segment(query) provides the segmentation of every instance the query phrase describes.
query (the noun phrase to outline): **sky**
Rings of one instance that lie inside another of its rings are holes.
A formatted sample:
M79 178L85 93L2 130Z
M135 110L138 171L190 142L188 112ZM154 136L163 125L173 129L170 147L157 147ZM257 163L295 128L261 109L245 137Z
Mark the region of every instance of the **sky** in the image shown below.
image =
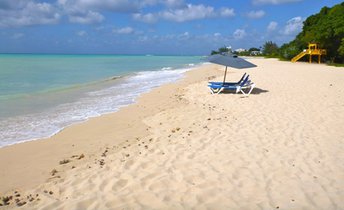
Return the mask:
M272 41L278 44L279 46L292 40L302 30L303 22L308 16L318 13L322 7L326 6L330 7L343 1L336 0L197 0L59 0L0 0L0 53L47 53L70 54L141 54L164 55L207 55L212 50L225 46L230 46L234 49L243 48L248 49L252 47L261 48L266 41Z

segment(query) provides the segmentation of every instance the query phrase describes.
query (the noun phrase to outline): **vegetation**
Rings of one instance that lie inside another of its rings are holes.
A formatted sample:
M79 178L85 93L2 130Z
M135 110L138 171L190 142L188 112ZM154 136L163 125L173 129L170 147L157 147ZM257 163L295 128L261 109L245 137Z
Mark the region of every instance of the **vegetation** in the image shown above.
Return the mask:
M280 49L280 56L286 59L290 59L296 55L304 49L306 49L309 43L315 43L319 44L319 47L327 50L326 60L327 58L332 63L344 63L344 2L334 6L331 8L323 7L319 13L311 16L304 21L303 30L298 34L294 40L289 43L282 45Z
M219 47L218 51L214 51L214 49L211 53L211 55L218 54L224 54L232 51L231 50L231 49L225 46L220 48Z
M277 57L279 54L279 48L276 43L272 42L273 41L270 41L266 42L263 46L263 55L270 57Z
M340 64L341 63L328 63L328 65L338 67L344 67L344 63Z
M260 56L261 54L261 50L259 48L253 47L248 50L243 51L239 52L233 52L236 54L240 56Z
M279 48L275 42L267 41L263 46L263 55L267 57L278 57L283 60L291 60L295 56L308 47L308 43L317 43L320 49L327 49L327 55L323 57L331 63L344 64L344 2L336 5L331 8L325 7L322 8L319 13L310 16L304 21L303 30L298 34L294 40L288 43L284 44ZM251 55L251 51L260 50L257 48L250 48L250 50L238 53L240 55ZM218 50L220 51L212 51L212 54L219 53L230 50L225 47Z

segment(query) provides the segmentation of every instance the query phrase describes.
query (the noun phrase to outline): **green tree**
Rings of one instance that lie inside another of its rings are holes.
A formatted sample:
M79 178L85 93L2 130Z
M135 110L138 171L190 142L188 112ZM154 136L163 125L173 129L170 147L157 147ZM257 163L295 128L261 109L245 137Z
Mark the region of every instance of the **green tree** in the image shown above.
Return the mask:
M308 43L318 43L319 47L327 50L327 54L326 58L334 62L344 62L344 56L343 51L344 45L343 41L344 35L344 2L331 7L333 8L323 7L318 14L309 16L304 22L303 29L296 37L293 41L281 47L280 56L284 58L289 59L297 54L298 49L299 52L303 49L307 48Z
M252 47L247 51L251 52L254 51L260 51L260 49L259 48Z
M250 54L250 52L245 50L246 51L238 52L236 53L240 56L249 56Z
M342 38L341 44L338 50L338 53L342 56L344 57L344 38Z
M284 60L290 60L295 56L301 52L302 50L306 48L306 46L302 43L296 39L295 40L287 44L283 44L280 48L279 52L280 58L282 58Z
M214 50L212 50L211 53L211 55L218 54L219 54L219 52Z
M217 50L219 51L212 50L211 52L211 55L218 54L222 54L226 53L231 52L231 49L224 46L225 47L221 47Z
M279 53L279 48L276 43L272 42L273 41L270 41L266 42L263 46L263 54L268 56L272 56L273 57L278 55Z

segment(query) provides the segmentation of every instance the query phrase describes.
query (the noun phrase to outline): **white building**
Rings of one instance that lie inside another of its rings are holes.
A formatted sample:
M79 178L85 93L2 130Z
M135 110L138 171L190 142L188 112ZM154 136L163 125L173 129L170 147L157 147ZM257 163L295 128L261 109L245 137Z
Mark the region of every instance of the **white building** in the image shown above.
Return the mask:
M241 48L239 48L234 51L239 53L247 51L248 50Z

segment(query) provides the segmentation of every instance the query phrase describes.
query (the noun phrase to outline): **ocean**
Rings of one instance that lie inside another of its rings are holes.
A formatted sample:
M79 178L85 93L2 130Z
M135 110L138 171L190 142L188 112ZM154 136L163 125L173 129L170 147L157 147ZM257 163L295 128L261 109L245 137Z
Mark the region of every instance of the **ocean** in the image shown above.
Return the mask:
M139 55L52 55L30 54L0 54L0 147L18 143L52 136L67 126L104 114L118 111L122 107L134 103L139 95L164 84L176 81L181 78L185 72L203 63L200 56L161 56Z

